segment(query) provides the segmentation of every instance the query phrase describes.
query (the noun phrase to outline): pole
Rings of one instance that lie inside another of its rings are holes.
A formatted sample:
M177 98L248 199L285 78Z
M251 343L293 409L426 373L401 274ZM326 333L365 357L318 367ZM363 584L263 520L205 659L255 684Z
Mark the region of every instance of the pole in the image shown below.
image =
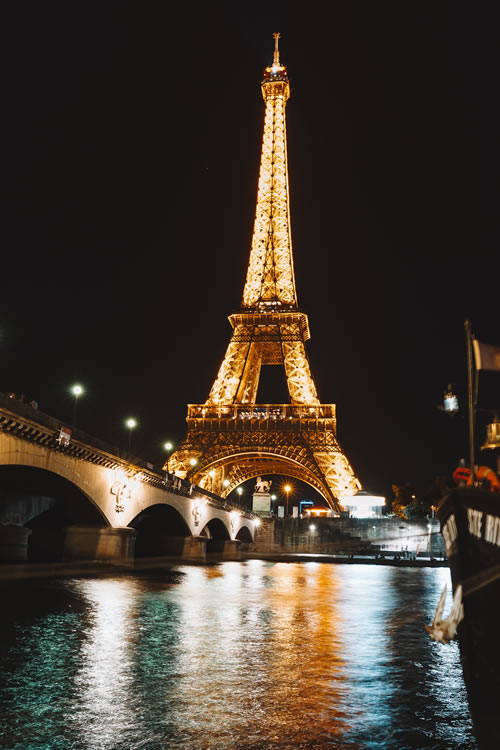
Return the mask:
M469 455L472 485L474 486L475 482L475 458L474 445L475 419L473 379L472 344L472 337L470 320L465 320L466 344L467 349L468 401L469 431Z

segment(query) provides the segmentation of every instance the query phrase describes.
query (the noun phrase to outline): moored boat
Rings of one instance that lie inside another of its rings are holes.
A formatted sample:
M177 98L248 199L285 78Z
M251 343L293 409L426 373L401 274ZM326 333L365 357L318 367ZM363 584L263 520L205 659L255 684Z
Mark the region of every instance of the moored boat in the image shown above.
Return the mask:
M454 593L461 585L463 601L463 618L458 625L458 637L464 676L474 728L480 748L500 748L500 507L500 494L475 487L454 488L441 503L438 512L447 555L449 561Z

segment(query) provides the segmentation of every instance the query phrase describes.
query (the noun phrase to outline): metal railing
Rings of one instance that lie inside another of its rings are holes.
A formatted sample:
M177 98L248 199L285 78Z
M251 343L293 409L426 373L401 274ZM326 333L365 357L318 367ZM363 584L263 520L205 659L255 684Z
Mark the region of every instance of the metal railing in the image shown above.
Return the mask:
M276 405L242 404L221 405L215 404L189 404L188 409L188 419L248 420L268 420L272 421L299 420L309 419L313 420L322 419L335 419L335 404L314 404L308 405L280 404Z

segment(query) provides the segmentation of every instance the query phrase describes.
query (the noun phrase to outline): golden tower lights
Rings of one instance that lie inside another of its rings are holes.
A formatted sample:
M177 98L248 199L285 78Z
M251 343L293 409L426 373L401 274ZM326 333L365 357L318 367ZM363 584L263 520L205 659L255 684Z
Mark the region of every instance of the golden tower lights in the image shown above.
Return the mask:
M293 264L290 218L285 108L290 95L287 68L280 63L278 44L280 34L274 34L275 42L273 64L265 69L261 87L265 105L265 114L255 219L248 267L240 311L229 316L233 332L217 376L204 405L188 405L188 436L170 458L170 465L182 477L188 472L191 458L197 457L198 463L193 479L224 496L245 479L265 473L280 473L303 479L317 489L332 507L339 508L338 498L360 490L360 485L336 438L335 406L320 404L304 345L310 337L308 318L298 307ZM291 404L258 405L256 401L261 367L274 364L284 367Z

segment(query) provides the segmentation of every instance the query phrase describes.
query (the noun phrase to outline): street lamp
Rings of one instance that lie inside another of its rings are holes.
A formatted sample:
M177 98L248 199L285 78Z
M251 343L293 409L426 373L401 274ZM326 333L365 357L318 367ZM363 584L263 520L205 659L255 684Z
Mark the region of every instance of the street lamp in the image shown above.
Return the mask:
M195 467L198 463L198 459L193 457L189 459L189 463L191 467L191 469L189 473L188 478L191 480L192 475L194 471Z
M173 448L173 444L169 441L164 443L164 448L167 452L167 459L166 463L167 469L167 476L169 473L169 460L170 454Z
M449 383L447 391L444 395L443 400L444 403L443 407L444 411L448 413L453 414L457 413L459 409L458 400L457 396L453 392L450 384Z
M289 494L291 490L291 486L288 484L284 486L284 490L286 494L286 517L288 517L289 499Z
M213 489L213 480L215 475L215 471L216 470L212 469L207 473L209 473L210 479L211 480L210 485L210 490L212 493Z
M131 449L131 443L132 431L137 425L137 421L133 418L128 418L126 421L126 425L129 430L129 441L128 446L130 452Z
M84 393L84 390L82 386L78 384L72 385L71 391L75 398L74 402L73 417L73 426L75 429L76 425L77 409L77 405L78 397Z

